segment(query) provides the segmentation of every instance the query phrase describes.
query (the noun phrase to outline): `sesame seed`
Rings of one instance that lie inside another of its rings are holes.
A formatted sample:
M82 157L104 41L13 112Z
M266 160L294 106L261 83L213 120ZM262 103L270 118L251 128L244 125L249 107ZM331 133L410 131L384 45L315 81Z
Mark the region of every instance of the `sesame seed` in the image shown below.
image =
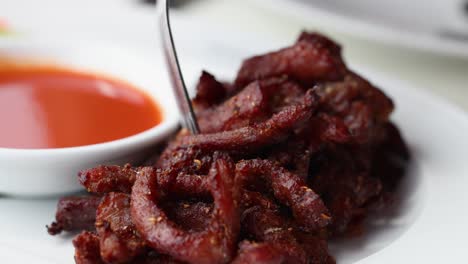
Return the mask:
M198 159L194 159L195 167L196 165L196 170L200 169L202 165L202 162Z
M217 244L217 239L213 237L210 239L210 243L214 245Z
M266 234L279 232L283 230L282 228L270 228L268 229L263 233Z
M322 218L327 220L331 219L331 217L327 215L322 213L321 216Z

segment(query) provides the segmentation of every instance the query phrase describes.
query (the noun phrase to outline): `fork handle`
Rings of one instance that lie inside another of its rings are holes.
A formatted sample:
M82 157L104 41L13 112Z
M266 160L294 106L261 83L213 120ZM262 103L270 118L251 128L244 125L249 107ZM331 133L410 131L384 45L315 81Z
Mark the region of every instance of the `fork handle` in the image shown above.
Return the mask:
M164 49L164 54L169 74L176 99L182 118L183 126L190 130L192 134L199 134L199 129L197 121L182 73L177 54L173 38L170 21L169 11L169 7L166 0L158 0L158 10L160 21L160 28L161 38Z

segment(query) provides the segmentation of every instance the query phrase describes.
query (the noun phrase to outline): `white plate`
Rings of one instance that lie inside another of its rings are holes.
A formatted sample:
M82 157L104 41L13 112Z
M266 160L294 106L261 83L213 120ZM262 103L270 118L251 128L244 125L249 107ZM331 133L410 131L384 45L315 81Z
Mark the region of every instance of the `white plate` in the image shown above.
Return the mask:
M333 244L333 253L337 258L339 263L352 263L359 260L363 263L460 263L467 259L466 244L468 216L466 209L468 178L468 164L465 159L468 155L468 118L457 109L419 90L393 79L368 70L359 69L358 71L369 77L372 81L380 86L396 101L397 109L393 117L409 143L414 157L412 168L401 191L401 205L398 210L389 212L386 218L372 219L369 230L363 237ZM51 237L46 232L45 225L53 220L56 200L47 200L35 201L0 198L0 255L5 263L25 263L33 258L35 263L73 263L73 250L70 236Z
M385 0L355 0L351 1L335 0L254 0L258 5L301 20L307 22L309 26L316 28L329 28L339 32L348 34L374 41L428 51L446 55L468 57L468 11L464 15L464 0L395 0L391 1Z

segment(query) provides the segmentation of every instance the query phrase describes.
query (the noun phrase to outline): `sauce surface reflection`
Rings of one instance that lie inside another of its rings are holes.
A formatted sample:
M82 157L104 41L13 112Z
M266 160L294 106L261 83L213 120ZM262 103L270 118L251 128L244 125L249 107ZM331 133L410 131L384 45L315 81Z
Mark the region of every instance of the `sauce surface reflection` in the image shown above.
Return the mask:
M59 148L81 146L111 141L127 137L142 132L155 126L161 122L162 118L159 106L148 95L127 83L98 75L77 72L61 68L36 66L20 67L0 67L0 147L32 149L43 148Z

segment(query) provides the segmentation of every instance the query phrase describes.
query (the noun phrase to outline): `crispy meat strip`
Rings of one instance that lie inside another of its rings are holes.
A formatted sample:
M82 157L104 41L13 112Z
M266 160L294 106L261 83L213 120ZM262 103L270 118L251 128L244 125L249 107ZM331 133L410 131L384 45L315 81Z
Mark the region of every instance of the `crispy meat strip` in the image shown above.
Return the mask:
M198 113L203 110L209 108L222 102L230 92L229 86L218 81L216 79L213 75L203 70L196 88L197 91L196 96L192 101L194 108L198 115Z
M89 192L101 193L120 192L130 194L131 190L136 179L136 175L144 169L142 168L132 168L127 165L123 167L117 166L99 166L95 168L87 170L80 175L82 179L86 178L85 183ZM162 170L158 175L158 181L160 185L167 185L171 192L174 196L181 195L189 195L202 196L208 193L206 190L206 183L203 176L197 175L188 175L183 173L179 173L174 170L171 169L167 170Z
M254 206L244 211L242 215L242 230L250 235L257 241L279 242L283 242L296 243L296 240L293 234L293 228L289 226L285 218L279 215L280 214L276 211L259 206Z
M341 46L332 40L328 38L323 35L316 32L301 32L301 33L297 41L305 41L318 46L322 46L324 48L329 49L331 53L337 55L341 54Z
M73 244L75 248L75 260L76 264L108 264L114 262L104 262L101 257L100 248L99 236L93 233L85 231L80 234L73 240ZM153 251L148 251L130 262L125 263L142 264L183 264L185 263L176 260L169 256L159 254Z
M132 187L136 176L137 170L128 164L124 166L106 166L104 165L96 167L92 169L86 170L79 172L78 177L80 182L88 191L88 192L101 194L111 192L117 192L130 193Z
M243 231L247 233L257 241L267 244L277 244L284 245L288 248L288 252L282 252L283 263L307 263L307 254L297 242L293 234L293 228L289 226L286 219L277 212L260 206L254 206L245 211L242 216L242 225ZM241 258L246 258L244 257L238 256Z
M353 198L358 206L363 206L368 201L374 197L378 196L382 190L382 182L377 178L371 177L368 172L359 172L336 170L332 168L329 168L315 176L313 184L320 192L325 194L334 195L334 190L346 188L353 193Z
M97 235L87 231L85 231L80 234L73 240L73 244L75 248L75 256L74 256L76 264L104 264L100 256L99 239Z
M386 136L385 140L380 144L378 148L384 149L389 155L393 155L396 159L398 157L402 163L408 162L411 158L409 149L402 137L401 133L395 124L391 122L385 124L385 128Z
M252 82L237 94L221 104L205 110L197 114L199 125L202 133L210 133L233 130L263 121L273 114L279 112L285 107L295 104L300 104L305 92L304 89L294 82L284 78L270 78Z
M334 258L329 255L328 248L328 244L326 238L316 234L304 232L300 230L296 230L295 235L296 238L304 249L308 257L309 263L316 264L335 264L336 262Z
M373 156L372 165L372 176L382 181L383 187L386 192L393 192L404 175L410 159L410 155L408 147L404 141L397 127L391 123L387 123L385 126L386 137L377 148Z
M287 253L294 257L288 260L288 255L284 256L285 260L280 263L326 263L328 264L335 263L333 258L328 253L327 241L312 233L308 233L298 229L277 212L258 206L246 210L242 217L242 226L245 231L254 236L257 241L286 245L289 249ZM295 254L291 254L295 248Z
M141 256L133 261L132 260L132 264L183 264L186 262L181 262L171 257L171 256L159 254L153 251L149 251L148 253Z
M296 264L307 263L307 261L304 261L304 257L303 252L297 250L297 245L293 244L268 242L259 243L244 241L240 243L239 249L240 248L237 256L231 264Z
M196 197L205 196L209 195L208 186L209 182L207 177L203 175L193 175L179 174L171 185L170 188L170 195L176 197L182 198L183 197Z
M357 204L355 196L349 189L341 187L335 187L333 190L334 195L329 195L325 201L328 207L333 218L332 224L328 227L329 231L332 235L337 235L342 234L346 232L350 224L353 220L363 216L365 209L361 207Z
M359 143L366 143L373 139L376 135L378 125L387 122L390 114L394 108L393 102L383 92L361 77L357 74L352 72L348 72L345 78L342 82L334 82L323 85L319 85L316 90L320 98L320 112L339 117L346 126L355 140ZM332 124L337 122L328 122Z
M270 101L270 107L273 113L278 113L286 107L291 105L300 104L305 93L307 91L297 83L289 79L283 78L285 81L280 85L270 92L272 97ZM280 78L270 78L273 79L282 79ZM261 80L266 81L271 79Z
M215 153L213 164L208 176L210 178L208 188L213 197L214 207L210 223L202 232L188 232L182 229L169 219L167 215L162 209L160 205L164 200L164 195L157 183L157 172L150 169L145 169L137 175L137 180L133 188L131 210L133 220L138 230L152 248L158 251L172 256L179 260L191 263L226 263L233 257L240 226L238 203L238 190L233 183L234 173L233 162L224 154Z
M310 161L312 154L319 150L319 144L312 144L301 138L297 136L279 145L274 147L269 154L268 157L269 160L276 162L281 166L298 175L301 179L306 180L309 174L310 167Z
M244 210L254 206L260 206L267 209L277 211L275 210L279 210L279 206L272 200L264 196L262 193L248 190L244 188L240 191L242 192L241 201L241 209L242 207L244 212Z
M302 99L300 104L293 105L286 107L278 113L272 116L269 120L246 127L241 128L234 130L210 134L188 135L184 135L179 137L165 149L157 163L157 168L169 168L178 171L194 171L193 167L203 167L211 161L206 154L217 150L237 152L240 151L246 151L251 152L263 147L283 141L286 138L297 128L303 125L311 117L316 106L316 99L313 91L309 90Z
M296 175L268 160L262 160L256 159L254 160L244 160L237 163L236 168L236 180L245 186L250 180L260 177L269 183L275 196L278 200L292 209L295 220L308 230L317 230L329 224L331 220L327 209L318 195L306 185L305 181Z
M311 117L315 108L316 102L313 91L309 90L305 95L301 104L289 106L277 114L273 115L269 120L246 127L230 131L226 131L212 134L202 134L189 136L182 138L178 148L186 148L195 146L200 149L206 151L211 151L220 150L225 151L248 150L254 150L267 145L283 141L294 129L303 124ZM173 153L173 150L166 150Z
M328 227L332 234L339 234L345 232L349 223L363 215L367 203L381 195L383 188L381 180L376 177L372 177L370 169L367 161L371 159L373 154L362 148L355 149L347 147L341 146L330 149L321 153L323 159L320 163L320 167L316 174L311 178L310 183L314 190L321 194L322 198L330 212L333 219L333 224Z
M101 257L107 263L127 263L136 257L142 254L146 249L146 243L142 240L135 227L132 221L130 213L130 196L122 193L109 193L104 197L97 210L96 225L96 229L99 236Z
M197 115L200 129L203 133L211 133L235 129L247 126L262 118L266 118L269 113L267 108L270 95L268 92L270 86L278 86L282 80L276 79L262 82L254 82L222 104L206 110Z
M47 227L49 234L54 235L61 233L63 231L69 231L94 230L94 223L96 215L96 210L101 200L101 197L93 196L74 196L72 197L66 197L60 199L57 205L56 220L51 225Z
M180 148L178 147L184 138L188 136L184 136L177 141L171 143L162 154L156 164L156 167L168 170L172 170L180 172L193 172L197 171L207 163L211 164L211 159L206 159L207 155L202 155L203 153L199 148L195 147Z
M209 225L211 220L211 216L213 212L213 204L209 203L201 202L196 202L184 201L182 202L171 202L164 206L168 216L174 222L185 230L193 232L200 232L205 229Z
M241 88L253 81L270 77L277 77L285 75L306 85L312 85L319 81L337 81L342 79L346 72L346 67L341 57L340 50L336 48L336 45L331 45L329 40L316 34L305 35L308 33L303 33L303 37L300 38L297 43L290 47L274 52L263 55L253 57L244 61L238 73L235 83L236 88Z

